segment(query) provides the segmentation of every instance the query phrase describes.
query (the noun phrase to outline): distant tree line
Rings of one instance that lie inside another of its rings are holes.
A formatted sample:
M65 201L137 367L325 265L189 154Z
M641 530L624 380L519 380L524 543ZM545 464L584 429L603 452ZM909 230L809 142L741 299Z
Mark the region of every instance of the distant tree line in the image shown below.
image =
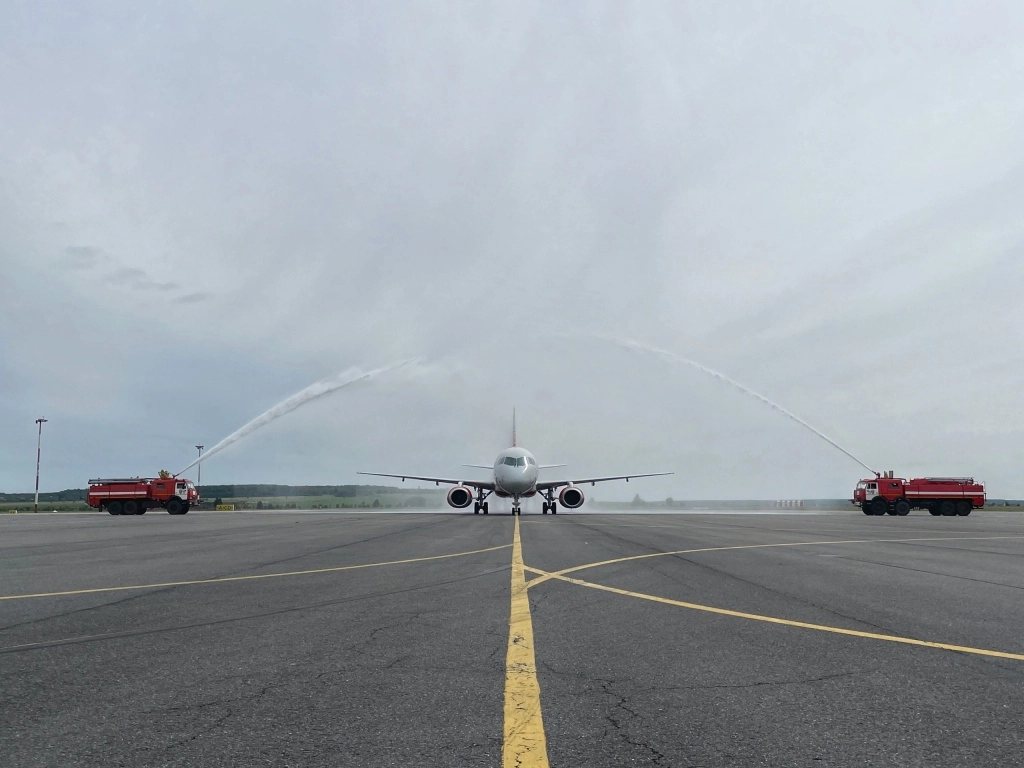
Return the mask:
M343 498L381 494L407 494L416 490L381 486L357 485L319 486L301 486L262 484L233 484L231 485L204 485L200 487L202 498L226 498L328 496Z
M44 493L40 493L39 498L40 502L72 501L86 501L87 489L68 489L63 491ZM0 494L0 502L32 502L34 499L34 493L14 493L10 494Z
M207 499L216 497L231 498L295 496L332 496L340 498L389 494L423 493L414 488L399 488L387 486L362 485L310 486L299 486L264 484L239 484L237 485L204 485L200 487L202 497ZM40 502L69 501L86 501L87 489L69 489L61 491L39 494ZM0 502L30 502L34 500L34 493L0 493Z

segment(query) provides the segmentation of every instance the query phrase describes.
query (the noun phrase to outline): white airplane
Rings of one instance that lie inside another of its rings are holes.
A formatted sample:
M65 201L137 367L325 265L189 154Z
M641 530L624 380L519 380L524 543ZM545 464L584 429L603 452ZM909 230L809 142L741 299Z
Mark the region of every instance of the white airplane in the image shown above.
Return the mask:
M513 412L512 447L503 450L496 459L492 467L483 465L463 465L469 467L493 470L493 480L489 482L386 473L360 472L356 474L375 476L417 480L454 485L447 495L447 501L450 506L460 509L465 508L474 502L474 514L489 513L487 498L493 493L500 498L512 498L513 515L521 515L520 499L529 498L539 494L544 498L543 514L557 514L558 503L568 509L575 509L581 506L585 499L583 492L578 486L588 483L592 485L601 482L674 474L670 472L649 473L606 477L589 478L578 480L538 481L539 470L566 465L538 465L532 453L518 446L516 439L515 412ZM561 488L556 501L555 492Z

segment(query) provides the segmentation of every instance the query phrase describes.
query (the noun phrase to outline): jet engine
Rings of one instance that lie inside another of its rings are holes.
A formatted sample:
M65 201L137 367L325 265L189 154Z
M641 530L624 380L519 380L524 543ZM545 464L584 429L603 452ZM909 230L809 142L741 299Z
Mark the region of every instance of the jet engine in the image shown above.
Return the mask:
M575 509L581 506L584 502L585 498L583 492L578 488L574 486L567 486L559 493L559 502L564 508L571 509Z
M452 488L447 495L447 503L452 507L461 509L469 506L473 501L473 494L472 490L464 486L459 485Z

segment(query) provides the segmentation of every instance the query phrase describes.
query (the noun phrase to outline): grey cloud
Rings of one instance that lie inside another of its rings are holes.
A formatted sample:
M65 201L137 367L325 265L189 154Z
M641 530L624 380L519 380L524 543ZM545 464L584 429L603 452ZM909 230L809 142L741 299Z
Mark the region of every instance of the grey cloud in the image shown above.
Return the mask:
M208 301L212 298L212 294L204 292L197 292L184 295L176 300L180 303L189 304L195 304Z
M180 289L180 284L173 282L160 282L153 280L147 272L137 268L121 267L109 275L109 279L115 284L130 287L135 289L162 292L168 292Z

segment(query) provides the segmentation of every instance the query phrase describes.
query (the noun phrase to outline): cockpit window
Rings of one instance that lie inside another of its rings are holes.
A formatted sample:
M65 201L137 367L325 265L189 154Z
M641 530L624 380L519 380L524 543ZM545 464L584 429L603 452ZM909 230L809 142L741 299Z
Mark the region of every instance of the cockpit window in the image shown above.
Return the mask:
M535 460L531 457L526 457L527 463L531 466L535 466L536 464Z
M516 459L513 457L505 457L504 462L504 464L511 466L515 466L516 464Z
M526 466L526 462L525 457L519 457L516 462L517 466L524 467Z

